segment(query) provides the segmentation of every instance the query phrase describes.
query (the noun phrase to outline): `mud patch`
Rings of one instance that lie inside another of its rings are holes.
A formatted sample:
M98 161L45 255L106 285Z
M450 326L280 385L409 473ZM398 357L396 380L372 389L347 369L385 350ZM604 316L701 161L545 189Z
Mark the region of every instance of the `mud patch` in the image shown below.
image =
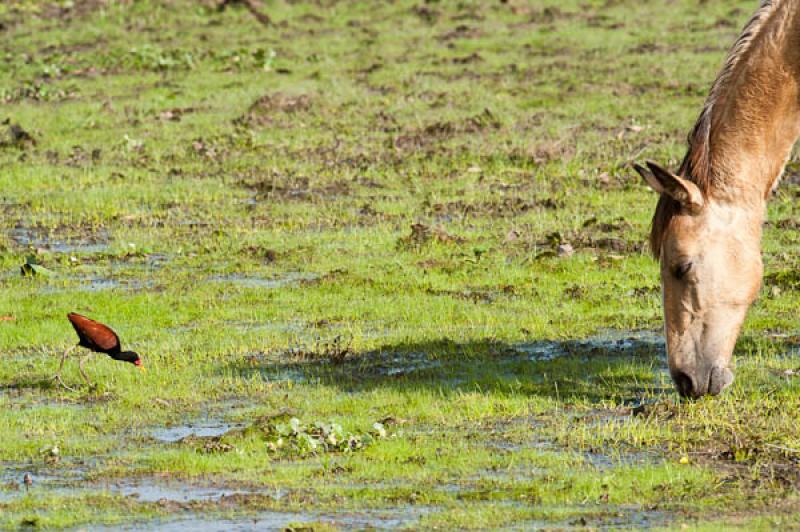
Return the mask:
M264 126L272 124L279 115L284 114L289 114L291 115L307 111L311 108L311 101L310 97L304 94L291 96L283 93L275 93L262 96L252 103L246 113L234 120L235 125L251 128Z
M458 200L442 203L437 203L427 206L426 213L435 217L437 221L448 222L456 219L477 218L482 216L499 217L505 218L519 216L535 209L557 209L564 204L551 198L533 200L520 197L506 196L495 199L486 199L469 202Z
M307 176L287 174L274 170L267 175L260 175L243 178L239 184L255 193L254 202L257 203L278 198L286 200L311 201L317 199L330 199L346 197L352 193L352 183L346 180L339 180L327 183L321 182L312 182ZM305 159L309 157L309 153L304 153L298 157Z
M31 133L24 129L19 124L11 123L7 120L2 123L8 125L7 132L7 138L0 139L0 148L13 147L20 149L25 149L29 147L35 147L38 143Z
M391 139L392 147L399 152L428 151L435 150L439 144L460 134L472 134L501 128L502 123L499 119L489 108L485 108L483 112L456 122L435 122L423 127L414 127L406 128L404 134L398 135Z

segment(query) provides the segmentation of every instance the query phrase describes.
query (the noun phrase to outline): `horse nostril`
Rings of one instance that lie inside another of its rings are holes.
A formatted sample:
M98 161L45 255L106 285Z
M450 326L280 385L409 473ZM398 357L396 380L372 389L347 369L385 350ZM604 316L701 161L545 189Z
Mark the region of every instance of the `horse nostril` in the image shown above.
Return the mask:
M734 376L730 369L723 367L713 367L710 373L709 382L709 393L712 395L718 395L733 382Z
M694 397L694 388L692 379L685 373L681 371L677 371L672 374L672 376L676 386L679 393L682 397Z

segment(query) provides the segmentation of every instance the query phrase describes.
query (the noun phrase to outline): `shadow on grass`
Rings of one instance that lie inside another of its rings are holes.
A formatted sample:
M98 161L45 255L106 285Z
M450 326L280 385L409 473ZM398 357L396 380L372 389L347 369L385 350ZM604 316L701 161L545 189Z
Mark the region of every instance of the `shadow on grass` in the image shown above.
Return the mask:
M45 390L49 391L59 388L57 381L51 377L47 378L42 378L41 374L22 374L17 376L13 381L6 383L0 385L0 393L6 393L13 394L14 392L21 393L26 391L41 390Z
M651 332L619 333L613 332L581 340L548 341L514 344L491 341L482 341L461 343L446 339L417 343L388 344L366 352L350 354L341 362L336 363L326 356L315 356L314 352L259 353L231 363L223 370L249 378L255 376L271 381L311 382L336 387L348 392L356 392L379 388L394 388L402 390L430 387L442 393L474 391L502 394L523 394L565 400L612 401L633 403L673 390L667 370L664 344L659 335Z

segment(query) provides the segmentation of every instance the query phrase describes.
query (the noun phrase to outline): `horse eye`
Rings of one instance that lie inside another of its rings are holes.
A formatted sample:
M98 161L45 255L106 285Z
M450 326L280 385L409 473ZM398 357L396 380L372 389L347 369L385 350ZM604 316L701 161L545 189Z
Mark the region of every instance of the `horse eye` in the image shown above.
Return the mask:
M688 273L692 266L692 262L688 262L677 265L673 270L673 275L676 279L680 280Z

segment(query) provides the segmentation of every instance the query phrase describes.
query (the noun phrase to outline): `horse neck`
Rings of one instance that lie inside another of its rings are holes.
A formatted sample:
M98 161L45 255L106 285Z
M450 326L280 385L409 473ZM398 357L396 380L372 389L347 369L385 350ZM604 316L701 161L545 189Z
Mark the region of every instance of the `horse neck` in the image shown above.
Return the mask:
M776 0L774 10L759 29L743 54L714 107L711 130L709 137L711 163L717 174L716 196L732 198L749 198L750 202L762 204L777 183L790 156L792 147L800 134L800 31L800 3L796 0Z

